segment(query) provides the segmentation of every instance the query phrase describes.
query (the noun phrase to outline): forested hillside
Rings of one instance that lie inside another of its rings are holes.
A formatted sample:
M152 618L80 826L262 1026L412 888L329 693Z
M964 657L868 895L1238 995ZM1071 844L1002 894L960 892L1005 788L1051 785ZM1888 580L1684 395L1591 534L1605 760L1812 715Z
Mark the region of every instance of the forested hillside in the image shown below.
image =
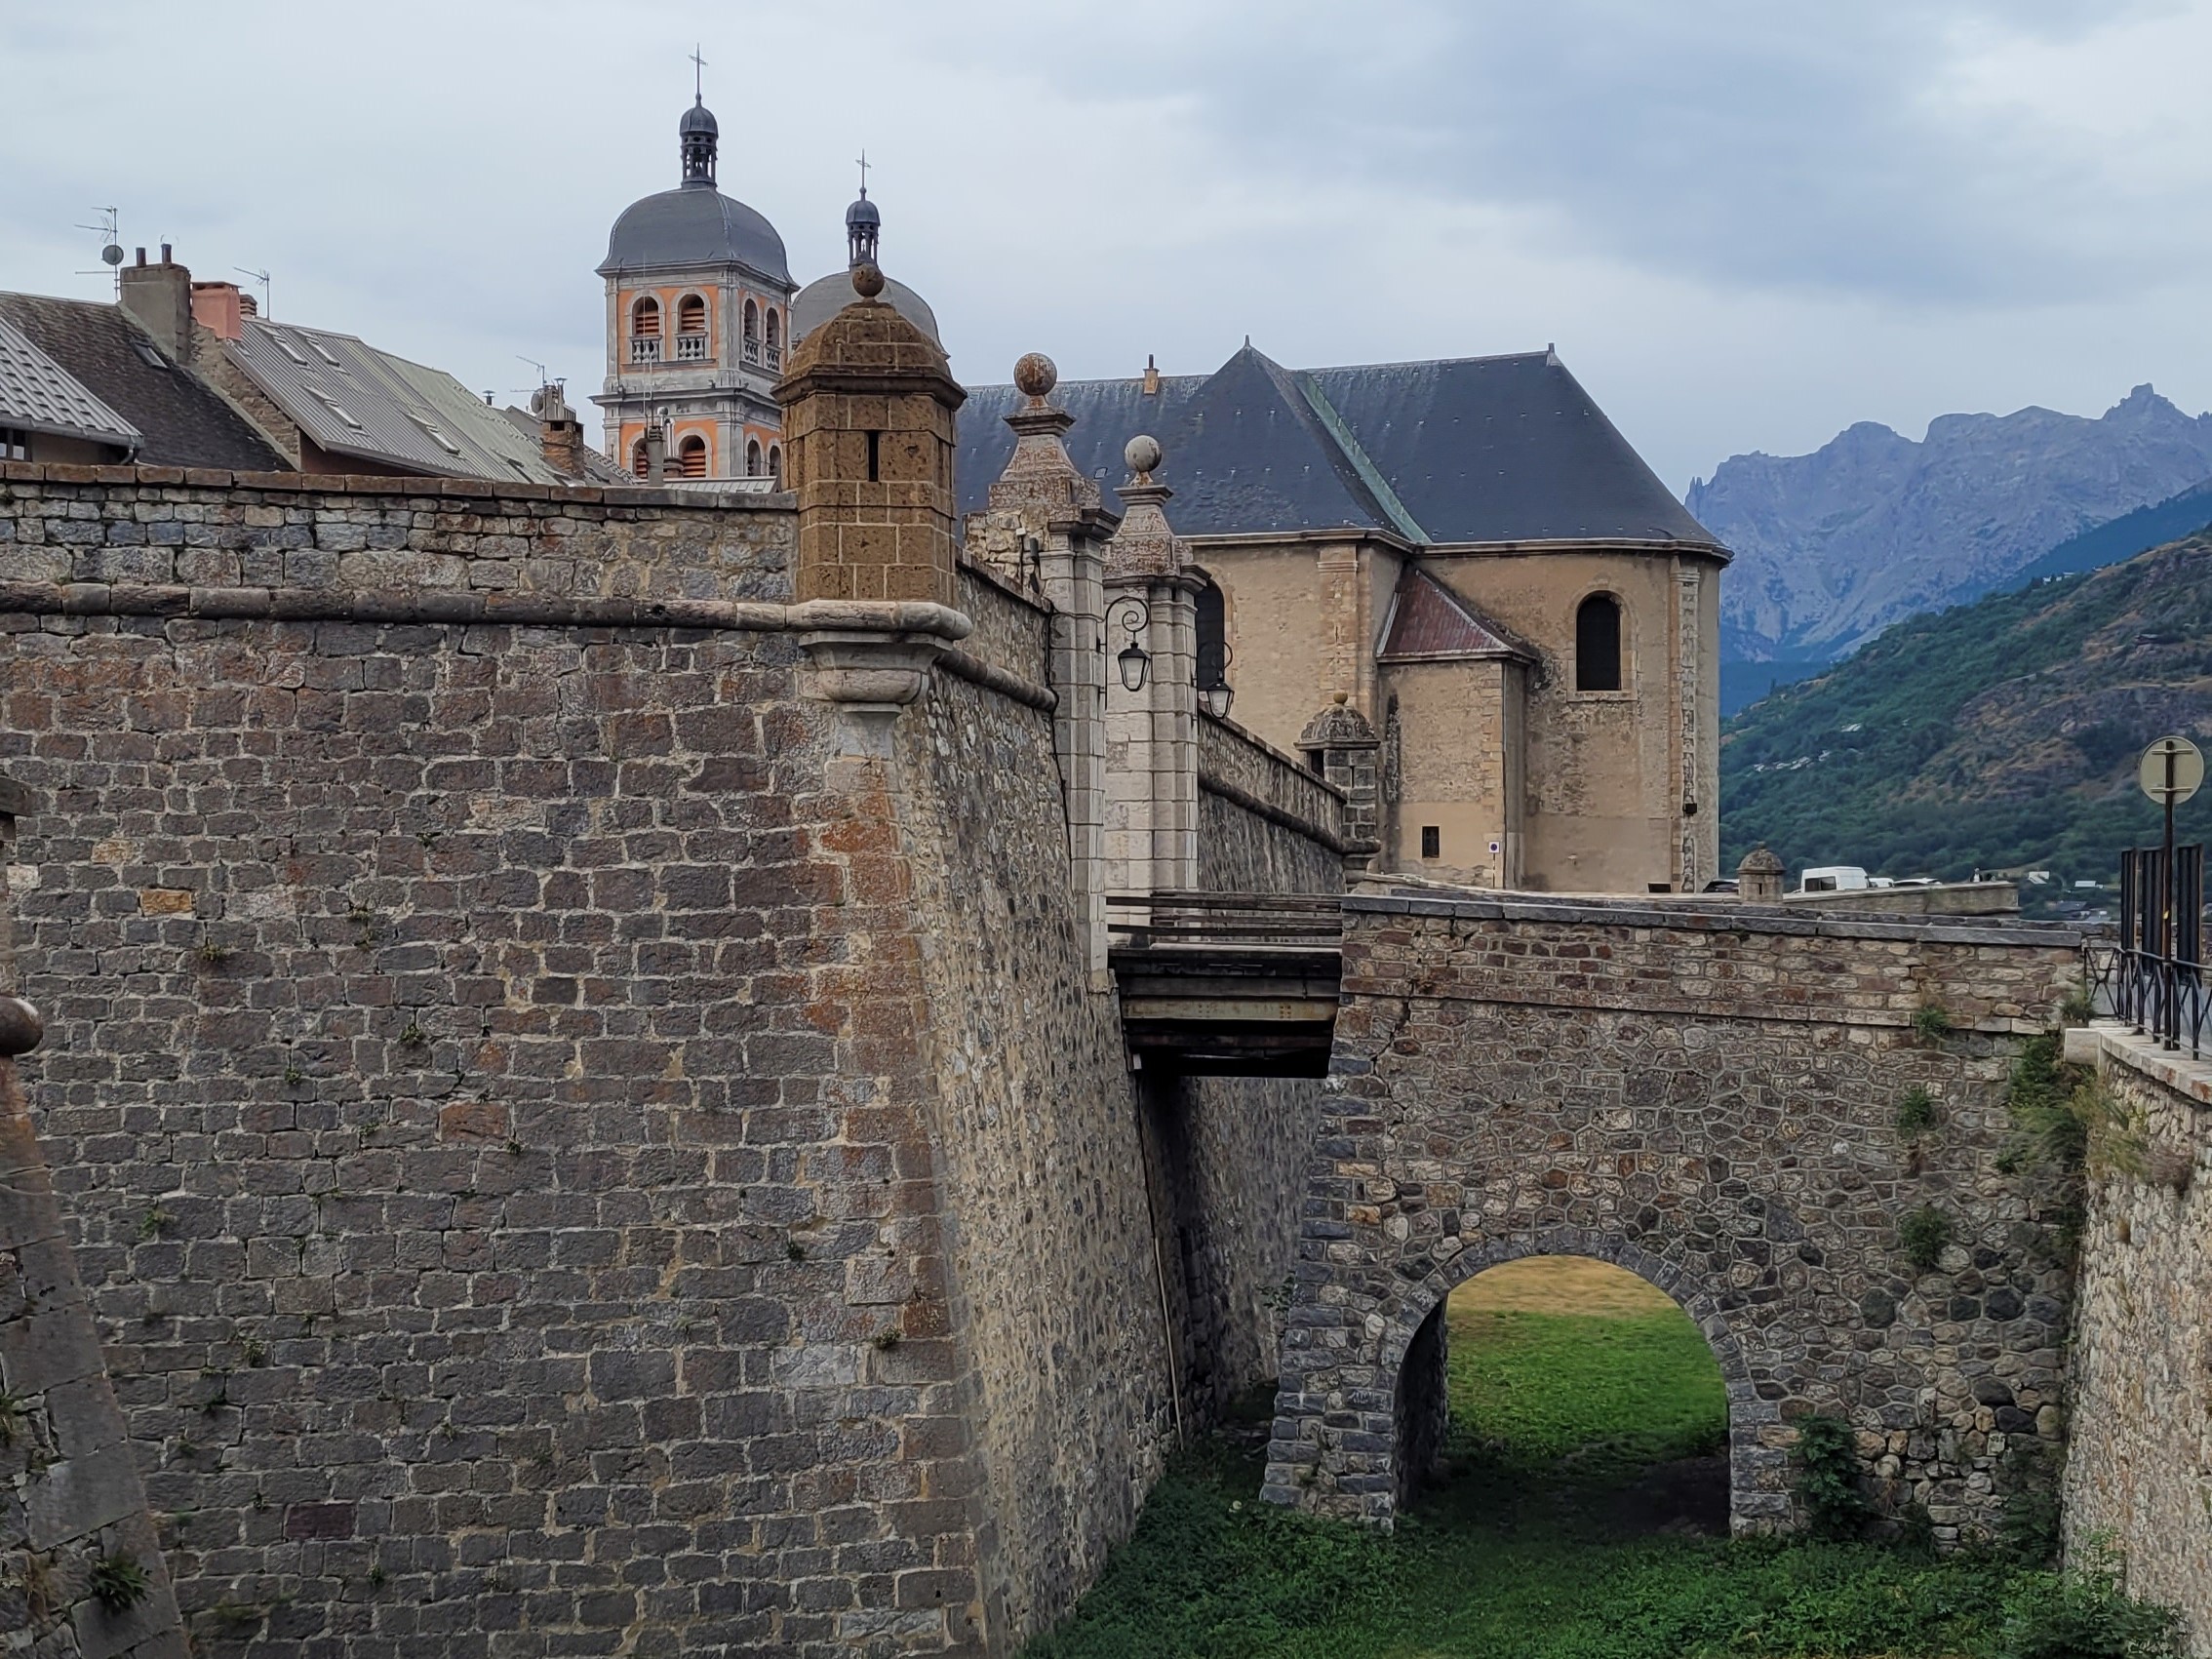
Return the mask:
M1963 878L1976 867L2050 866L2063 880L2113 878L2119 849L2156 838L2158 815L2135 786L2134 767L2143 745L2173 731L2212 748L2212 534L2199 534L2086 574L2061 576L1895 625L1820 678L1785 688L1731 720L1722 747L1724 870L1763 840L1796 871L1809 864L1855 863L1879 873ZM2212 791L2181 810L2183 838L2212 836Z

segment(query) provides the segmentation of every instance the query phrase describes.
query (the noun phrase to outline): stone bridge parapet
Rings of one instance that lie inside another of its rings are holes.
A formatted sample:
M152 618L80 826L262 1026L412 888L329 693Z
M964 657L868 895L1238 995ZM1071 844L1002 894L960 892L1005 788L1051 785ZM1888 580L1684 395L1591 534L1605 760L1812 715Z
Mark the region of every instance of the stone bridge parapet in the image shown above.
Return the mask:
M1791 1525L1789 1452L1798 1416L1845 1415L1885 1505L1922 1505L1947 1540L1995 1523L2011 1442L2057 1436L2068 1275L2049 1252L2042 1194L2001 1167L2007 1074L2025 1036L2049 1028L2079 970L2079 934L2047 926L1810 917L1731 903L1363 891L1345 901L1344 1000L1307 1196L1266 1493L1276 1501L1389 1525L1442 1439L1442 1305L1454 1285L1501 1260L1565 1252L1614 1261L1669 1291L1707 1334L1728 1389L1732 1525L1744 1532ZM1902 1218L1924 1209L1948 1232L1933 1268L1916 1269L1900 1239ZM1900 1129L1898 1105L1917 1089L1933 1103L1931 1127Z

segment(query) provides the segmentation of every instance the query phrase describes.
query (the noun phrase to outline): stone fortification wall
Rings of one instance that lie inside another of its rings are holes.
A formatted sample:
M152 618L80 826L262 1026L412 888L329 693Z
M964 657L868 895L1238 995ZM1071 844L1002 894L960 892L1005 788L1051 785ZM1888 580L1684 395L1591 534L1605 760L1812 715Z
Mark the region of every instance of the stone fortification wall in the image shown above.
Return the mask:
M474 595L484 601L749 601L788 599L794 530L789 502L707 502L679 491L571 489L470 481L246 474L167 468L93 467L0 463L0 585L8 606L118 603L185 611L188 599L157 590L183 588L217 597L251 589L430 599Z
M59 1205L18 1084L15 1059L41 1040L36 1007L17 998L5 869L17 814L32 804L20 786L0 778L0 1628L10 1647L59 1659L181 1659L186 1650L180 1619L123 1419L103 1364L97 1324L65 1233Z
M191 1518L164 1540L201 1652L365 1653L502 1643L573 1651L883 1653L1005 1646L1062 1606L1134 1514L1173 1412L1138 1128L1109 997L1086 997L1047 712L944 672L900 722L896 763L847 755L788 630L790 510L679 501L657 515L612 494L217 482L14 470L0 481L2 754L48 802L21 838L26 977L51 1033L25 1072L154 1510ZM983 645L1014 658L1021 610L1006 606Z
M1020 1638L1055 1621L1128 1529L1172 1440L1174 1402L1137 1107L1113 996L1089 989L1086 947L1066 876L1066 842L1049 715L943 675L903 721L899 753L914 913L929 922L919 962L929 1004L938 1113L930 1125L948 1214L947 1254L971 1370L971 1428L990 1537L982 1564L995 1636Z
M1729 1392L1733 1520L1742 1530L1788 1523L1790 1419L1820 1410L1847 1415L1883 1501L1925 1504L1942 1539L1995 1524L2012 1439L2058 1437L2068 1274L2037 1247L2038 1191L1997 1167L2010 1126L2001 1096L2021 1034L2055 1025L2057 1004L2078 975L2077 937L2053 928L1814 920L1752 907L1730 913L1630 903L1362 896L1348 900L1344 1009L1317 1144L1324 1150L1310 1189L1268 1487L1278 1501L1387 1521L1399 1491L1394 1402L1413 1337L1452 1286L1483 1268L1524 1253L1585 1253L1628 1266L1676 1295L1711 1340ZM1934 1268L1916 1271L1902 1246L1901 1218L1931 1205L1950 1228ZM1932 1096L1935 1124L1916 1135L1899 1131L1898 1104L1915 1087Z
M963 652L1002 671L1041 685L1049 645L1050 612L1043 604L1020 594L989 569L963 562L957 573L956 605L975 624L972 632L960 643Z
M1344 801L1340 792L1297 763L1233 724L1201 715L1199 722L1199 887L1209 891L1337 892L1343 887Z
M2184 1609L2192 1655L2212 1654L2212 1064L2165 1054L2117 1024L2095 1026L2100 1079L2121 1110L2122 1158L2094 1160L2080 1262L2069 1402L2072 1444L2062 1484L2068 1548L2079 1551L2102 1533L2123 1551L2129 1590Z

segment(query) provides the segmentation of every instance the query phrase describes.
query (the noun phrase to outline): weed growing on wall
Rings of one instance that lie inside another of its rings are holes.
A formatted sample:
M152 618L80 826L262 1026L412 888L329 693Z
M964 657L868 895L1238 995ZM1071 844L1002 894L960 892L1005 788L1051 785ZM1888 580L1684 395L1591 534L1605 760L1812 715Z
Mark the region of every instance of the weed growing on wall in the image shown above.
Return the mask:
M1903 1216L1899 1226L1900 1247L1916 1271L1923 1273L1935 1270L1952 1237L1953 1225L1947 1213L1933 1205L1923 1205Z
M1914 1031L1923 1042L1936 1043L1952 1033L1956 1027L1950 1013L1938 1004L1928 1003L1916 1009L1912 1019Z
M1899 1100L1894 1117L1894 1126L1902 1139L1912 1142L1935 1126L1936 1115L1933 1097L1925 1087L1916 1086L1907 1091Z
M150 1580L144 1567L136 1559L121 1553L111 1553L99 1560L88 1573L87 1587L93 1599L111 1614L124 1612L145 1598L150 1590Z
M1860 1535L1871 1510L1859 1484L1860 1468L1855 1447L1855 1436L1848 1423L1832 1415L1811 1415L1798 1421L1798 1440L1793 1455L1797 1471L1797 1492L1815 1536L1839 1540Z
M2184 1659L2181 1616L2176 1609L2132 1599L2122 1588L2119 1559L2108 1541L2096 1540L2080 1553L2081 1560L2066 1571L2045 1570L2023 1574L2013 1582L2004 1599L2004 1621L1995 1659Z

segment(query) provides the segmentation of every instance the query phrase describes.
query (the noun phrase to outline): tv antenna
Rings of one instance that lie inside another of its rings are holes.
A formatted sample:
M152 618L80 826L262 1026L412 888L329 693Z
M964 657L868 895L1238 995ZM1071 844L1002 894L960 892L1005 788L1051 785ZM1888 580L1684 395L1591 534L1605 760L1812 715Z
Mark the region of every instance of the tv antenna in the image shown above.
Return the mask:
M120 291L120 268L126 256L119 240L117 208L111 206L96 210L100 215L100 222L92 224L79 223L76 228L97 232L102 238L99 254L105 271L83 271L75 274L113 274L118 295Z
M239 274L243 274L260 285L263 291L260 311L262 317L270 319L273 315L271 296L272 291L272 275L267 269L257 270L247 267L233 267Z

